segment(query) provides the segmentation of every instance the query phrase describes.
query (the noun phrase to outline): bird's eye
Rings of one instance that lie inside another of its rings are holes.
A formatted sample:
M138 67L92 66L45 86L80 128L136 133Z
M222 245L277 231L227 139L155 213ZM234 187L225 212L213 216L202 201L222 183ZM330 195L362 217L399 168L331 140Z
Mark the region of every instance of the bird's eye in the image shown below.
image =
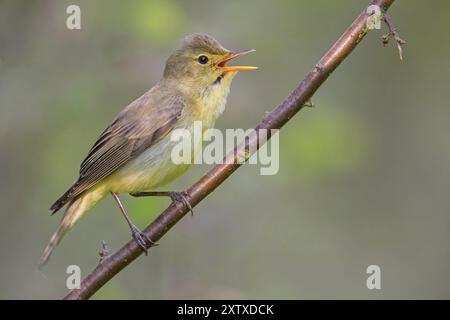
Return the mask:
M198 62L201 64L206 64L208 61L209 60L207 56L203 55L202 55L198 57Z

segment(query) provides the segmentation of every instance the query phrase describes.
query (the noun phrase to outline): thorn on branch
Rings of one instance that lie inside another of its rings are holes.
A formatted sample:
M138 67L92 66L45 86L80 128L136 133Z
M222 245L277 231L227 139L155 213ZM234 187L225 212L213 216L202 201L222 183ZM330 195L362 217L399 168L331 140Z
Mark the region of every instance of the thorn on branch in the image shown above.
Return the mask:
M313 108L316 106L312 103L312 100L310 99L304 103L305 108L306 107Z
M391 21L387 14L383 14L383 20L385 23L389 31L389 33L382 36L382 42L384 47L387 47L391 38L392 38L396 41L400 60L403 60L403 51L402 46L406 44L406 41L400 37L400 36L394 25Z
M99 263L101 264L105 259L109 257L111 253L110 252L107 242L104 240L102 240L102 244L101 251L99 253L100 259Z

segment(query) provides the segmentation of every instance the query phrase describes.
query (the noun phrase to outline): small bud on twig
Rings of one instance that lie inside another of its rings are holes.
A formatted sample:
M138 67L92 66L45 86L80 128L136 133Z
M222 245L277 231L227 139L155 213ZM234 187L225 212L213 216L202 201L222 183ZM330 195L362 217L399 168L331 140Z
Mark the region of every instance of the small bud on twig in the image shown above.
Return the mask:
M407 43L406 42L405 40L401 38L395 27L389 18L387 14L384 14L383 19L389 31L389 33L382 36L382 42L384 47L387 47L391 38L392 38L396 41L399 53L400 60L403 60L403 51L402 46Z

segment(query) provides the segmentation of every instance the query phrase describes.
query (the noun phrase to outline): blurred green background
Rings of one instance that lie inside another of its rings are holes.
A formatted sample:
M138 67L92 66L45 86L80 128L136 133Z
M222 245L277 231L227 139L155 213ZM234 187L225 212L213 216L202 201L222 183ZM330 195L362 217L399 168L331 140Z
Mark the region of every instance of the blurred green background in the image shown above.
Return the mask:
M450 1L434 0L428 5L418 0L396 1L389 14L408 43L401 63L395 47L382 48L380 37L386 30L372 32L312 98L316 108L302 110L280 133L280 172L274 176L260 176L258 166L244 166L197 207L195 217L186 216L149 254L129 266L93 297L98 299L117 298L235 298L307 299L312 298L450 298L450 107L450 43L448 39ZM67 292L65 268L72 263L80 266L84 276L96 266L102 239L106 239L113 251L130 238L130 231L110 198L105 199L77 224L60 245L42 274L35 269L40 255L62 214L50 218L48 207L77 177L78 167L93 142L120 109L151 87L160 78L166 58L184 35L193 32L208 32L230 49L254 48L258 51L244 60L261 68L257 72L241 73L234 80L226 111L216 126L220 128L250 128L290 92L366 5L369 0L317 1L209 1L153 0L125 1L25 1L1 0L0 5L0 199L0 298L59 298ZM140 227L144 227L169 203L168 199L125 199L129 212ZM70 3L81 6L82 30L74 31L66 29L66 8ZM366 289L366 267L374 263L382 268L381 290ZM199 165L168 188L183 190L209 169Z

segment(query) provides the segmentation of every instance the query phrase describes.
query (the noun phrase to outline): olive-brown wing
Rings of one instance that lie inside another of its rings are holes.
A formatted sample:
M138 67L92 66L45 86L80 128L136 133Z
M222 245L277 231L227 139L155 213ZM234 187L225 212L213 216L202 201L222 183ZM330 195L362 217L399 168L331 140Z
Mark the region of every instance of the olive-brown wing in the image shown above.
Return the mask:
M80 167L80 175L78 179L66 193L51 206L50 211L54 213L71 200L104 179L129 161L143 152L164 137L173 129L185 107L184 99L177 97L165 99L159 99L163 105L156 108L144 104L138 105L133 105L129 108L125 109L105 131L100 136L89 152Z

